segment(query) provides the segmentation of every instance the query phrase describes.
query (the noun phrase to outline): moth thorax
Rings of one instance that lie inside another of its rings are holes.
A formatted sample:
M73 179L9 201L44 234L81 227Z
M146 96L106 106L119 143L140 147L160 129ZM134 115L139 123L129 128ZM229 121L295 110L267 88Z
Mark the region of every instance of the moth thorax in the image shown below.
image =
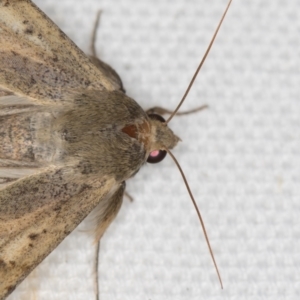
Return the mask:
M124 133L133 138L137 140L144 145L144 148L147 149L149 148L150 140L149 138L151 134L151 128L149 122L145 120L145 121L141 123L135 122L137 123L127 124L120 130Z

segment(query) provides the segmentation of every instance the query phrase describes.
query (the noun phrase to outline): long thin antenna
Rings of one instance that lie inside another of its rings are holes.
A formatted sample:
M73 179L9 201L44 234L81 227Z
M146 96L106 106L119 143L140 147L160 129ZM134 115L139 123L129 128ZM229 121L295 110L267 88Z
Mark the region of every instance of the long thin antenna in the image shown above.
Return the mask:
M223 289L222 279L221 278L220 273L217 266L213 253L209 240L206 230L200 211L194 198L192 193L185 176L183 171L177 160L170 150L166 149L165 149L172 158L177 166L180 172L185 184L189 194L194 206L196 211L203 230L204 234L209 250L211 256L218 276L221 287Z
M225 17L228 10L232 1L233 0L230 0L222 17L219 23L211 41L200 63L191 81L188 86L187 90L186 90L184 95L182 98L182 99L174 111L167 120L166 123L166 124L170 122L171 120L175 115L181 106L188 94L198 74L201 69L212 46L219 30Z

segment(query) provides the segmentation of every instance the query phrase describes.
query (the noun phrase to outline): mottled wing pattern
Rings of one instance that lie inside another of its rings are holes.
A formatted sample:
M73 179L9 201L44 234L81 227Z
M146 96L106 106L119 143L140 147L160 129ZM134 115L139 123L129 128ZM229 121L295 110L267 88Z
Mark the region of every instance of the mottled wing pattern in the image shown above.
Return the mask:
M96 67L86 55L37 7L30 0L0 0L0 88L11 91L20 95L25 95L30 97L41 103L52 103L70 98L76 90L93 89L100 91L104 89L111 90L115 90L120 88L120 83L112 76L108 77L106 71Z
M44 105L38 105L26 98L13 95L0 97L0 230L0 299L4 299L34 268L98 205L100 229L102 234L119 209L125 184L117 183L111 176L95 174L83 174L77 170L78 161L73 159L66 164L48 162L47 157L36 158L38 153L32 149L32 140L30 136L29 124L39 113L43 114Z
M87 178L83 181L70 167L54 168L49 167L39 173L22 178L0 190L0 299L3 299L15 289L16 285L20 282L74 229L99 202L99 200L104 201L111 198L118 186L113 179L104 177L100 179Z
M121 89L118 76L109 75L112 70L97 66L42 12L29 0L0 0L0 124L7 126L5 130L0 128L0 299L3 299L14 290L17 285L100 203L100 227L99 236L102 234L120 207L125 185L116 182L112 176L90 176L82 174L76 170L77 160L62 166L58 163L52 164L46 160L38 160L30 155L30 143L20 131L28 132L26 116L34 116L46 107L56 106L73 99L74 95L85 90L109 91ZM19 135L11 137L10 132Z

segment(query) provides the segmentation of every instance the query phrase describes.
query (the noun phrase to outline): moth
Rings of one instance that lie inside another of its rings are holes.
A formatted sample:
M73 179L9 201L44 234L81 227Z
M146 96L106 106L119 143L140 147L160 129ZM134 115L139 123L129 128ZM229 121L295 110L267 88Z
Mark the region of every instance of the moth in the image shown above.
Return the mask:
M132 99L126 95L120 77L111 67L95 57L87 57L31 0L0 0L0 299L5 299L26 276L98 205L98 220L97 239L101 238L107 228L118 212L121 206L127 179L135 175L146 162L158 162L168 153L173 157L170 150L175 147L179 139L168 126L168 122L176 113L180 105L166 122L157 112L167 112L157 108L146 112ZM219 28L231 2L230 0L218 28ZM217 30L206 54L205 58L217 33ZM201 67L203 60L198 69L196 75Z

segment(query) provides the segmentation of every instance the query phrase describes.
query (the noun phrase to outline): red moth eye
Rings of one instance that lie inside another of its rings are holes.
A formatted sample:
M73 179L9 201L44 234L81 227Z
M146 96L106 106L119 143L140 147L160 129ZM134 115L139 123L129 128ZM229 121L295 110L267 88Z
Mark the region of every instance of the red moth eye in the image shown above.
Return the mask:
M147 160L148 163L157 163L162 161L165 157L167 153L165 150L155 150L151 152Z
M162 161L165 157L167 153L165 150L155 150L151 152L147 160L148 163L157 163ZM150 114L148 115L150 119L154 119L159 121L163 123L165 122L165 119L159 115L157 114Z

